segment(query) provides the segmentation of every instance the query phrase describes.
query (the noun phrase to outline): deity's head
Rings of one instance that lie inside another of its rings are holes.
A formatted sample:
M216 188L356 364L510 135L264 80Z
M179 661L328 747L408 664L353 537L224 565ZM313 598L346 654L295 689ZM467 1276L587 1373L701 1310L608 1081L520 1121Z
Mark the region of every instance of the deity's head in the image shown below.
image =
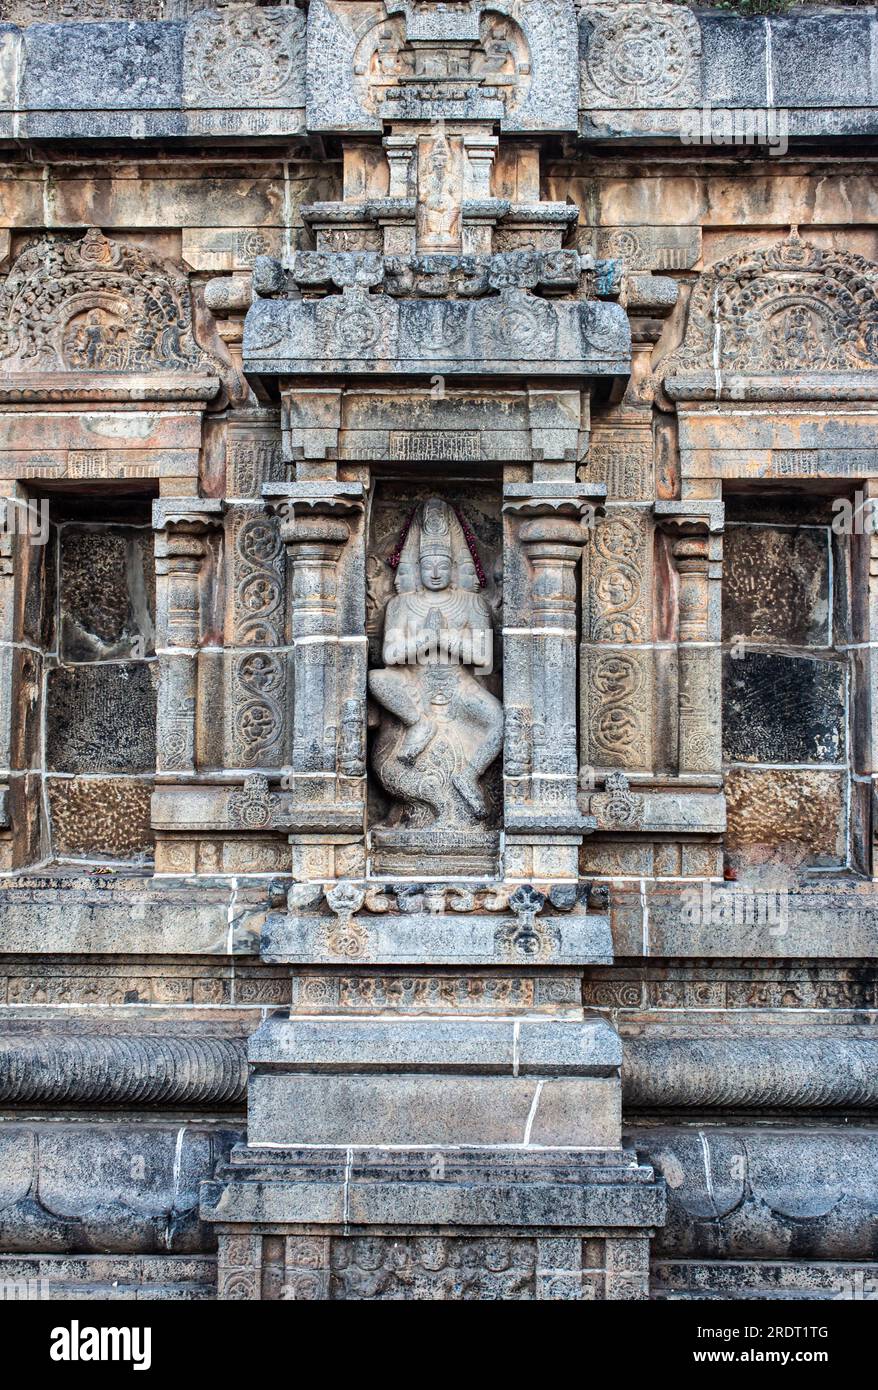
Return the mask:
M433 498L425 504L421 524L419 552L419 566L421 582L424 588L431 591L438 591L448 588L452 581L453 571L453 550L451 533L450 516L447 506L438 499Z
M433 591L443 590L450 585L452 576L452 562L450 556L435 553L420 556L420 577L424 588Z
M479 587L475 566L461 523L451 505L441 498L434 496L426 499L419 505L410 520L396 566L395 588L398 595L420 592L437 592L445 590L475 592Z

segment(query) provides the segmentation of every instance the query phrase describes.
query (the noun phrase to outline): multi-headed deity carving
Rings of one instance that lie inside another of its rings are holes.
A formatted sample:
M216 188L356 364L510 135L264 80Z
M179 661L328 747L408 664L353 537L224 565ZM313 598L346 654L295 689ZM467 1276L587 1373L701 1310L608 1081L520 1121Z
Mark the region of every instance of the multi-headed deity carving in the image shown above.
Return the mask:
M486 802L479 780L498 755L502 746L503 716L501 704L479 679L491 666L493 632L490 609L481 594L475 555L453 508L436 496L422 504L410 522L396 565L395 596L388 602L384 618L383 669L371 671L368 688L383 711L372 761L380 781L395 803L390 822L404 827L458 830L485 822Z

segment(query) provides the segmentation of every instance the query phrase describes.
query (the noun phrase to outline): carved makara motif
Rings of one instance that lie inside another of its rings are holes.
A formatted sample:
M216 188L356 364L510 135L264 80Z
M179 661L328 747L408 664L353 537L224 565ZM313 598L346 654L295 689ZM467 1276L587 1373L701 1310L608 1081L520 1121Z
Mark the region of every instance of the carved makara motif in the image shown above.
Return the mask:
M188 276L168 262L158 260L142 247L113 241L92 226L79 241L47 237L29 245L16 260L0 295L0 357L7 371L35 371L164 372L185 371L218 374L223 368L194 339Z
M704 274L693 292L684 342L665 364L665 376L691 371L722 371L752 374L837 370L860 370L878 367L878 266L855 254L812 246L794 234L767 250L744 251L716 264Z
M383 786L396 803L390 821L403 827L457 830L484 822L487 807L479 779L496 758L502 746L503 717L501 704L476 676L490 670L493 632L490 610L480 592L475 560L457 516L443 500L433 497L424 502L410 524L398 559L395 589L384 616L383 669L370 672L369 690L384 712L374 751L373 764Z

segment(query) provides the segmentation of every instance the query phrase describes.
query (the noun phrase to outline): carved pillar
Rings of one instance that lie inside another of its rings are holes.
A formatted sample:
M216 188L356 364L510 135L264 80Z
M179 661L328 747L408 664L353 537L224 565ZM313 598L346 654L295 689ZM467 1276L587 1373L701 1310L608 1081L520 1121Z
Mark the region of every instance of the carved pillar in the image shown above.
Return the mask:
M680 776L721 776L722 757L721 692L721 596L723 504L716 502L698 504L662 502L655 504L661 526L671 539L671 552L678 577L678 771Z
M279 484L265 489L267 500L281 519L281 534L291 566L291 614L293 710L291 763L286 779L281 821L299 832L348 832L362 838L365 806L365 704L367 649L363 587L363 489L361 483Z
M571 496L534 496L539 486L510 484L504 489L506 521L504 563L504 695L506 718L504 793L508 875L536 875L540 868L550 876L574 876L579 835L594 824L578 806L577 697L577 566L589 532L583 521L594 513L583 488L570 485ZM541 831L554 837L551 861L530 842ZM514 832L525 832L521 841Z
M389 179L388 198L405 198L414 197L416 190L416 160L417 148L414 137L409 133L387 135L383 142L390 172Z
M10 828L10 771L13 765L27 767L29 763L26 730L15 740L16 726L27 723L19 714L36 703L28 697L28 687L33 694L41 683L42 673L34 670L36 656L24 647L16 652L16 571L14 533L19 509L16 499L8 498L0 502L0 519L4 527L0 534L0 832ZM11 838L0 834L0 870L11 869L17 856ZM18 811L26 809L25 797L21 795L16 812L16 829L21 840ZM16 741L20 744L19 756L16 760ZM21 778L21 786L24 791L27 779ZM23 838L26 845L31 836L25 833ZM18 546L24 548L26 542L22 537Z
M854 620L853 640L860 648L852 654L852 706L850 759L851 777L851 842L854 861L860 870L878 880L878 478L865 479L860 486L861 500L853 521L853 533L849 541L853 584L866 598Z
M8 524L9 502L13 499L3 499L0 503L0 519L5 527L0 533L0 655L0 689L2 696L0 703L0 772L4 785L0 790L5 804L7 790L5 785L12 760L13 723L14 705L12 693L13 654L16 637L15 624L15 573L13 528Z
M153 505L153 525L157 532L155 554L157 582L157 649L159 660L159 693L157 747L157 773L194 773L197 761L198 650L203 630L202 594L204 562L209 553L208 529L220 522L224 504L214 499L185 498L156 501Z

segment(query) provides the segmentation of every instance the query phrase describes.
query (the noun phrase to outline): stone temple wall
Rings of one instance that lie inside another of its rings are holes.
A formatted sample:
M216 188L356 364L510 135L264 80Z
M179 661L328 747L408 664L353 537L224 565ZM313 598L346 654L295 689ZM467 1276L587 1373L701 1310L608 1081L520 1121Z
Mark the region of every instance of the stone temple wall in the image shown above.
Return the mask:
M878 1274L878 984L874 830L878 718L878 221L874 7L804 8L760 19L655 0L310 0L306 6L202 5L190 0L0 0L0 1286L54 1296L232 1299L870 1297Z

